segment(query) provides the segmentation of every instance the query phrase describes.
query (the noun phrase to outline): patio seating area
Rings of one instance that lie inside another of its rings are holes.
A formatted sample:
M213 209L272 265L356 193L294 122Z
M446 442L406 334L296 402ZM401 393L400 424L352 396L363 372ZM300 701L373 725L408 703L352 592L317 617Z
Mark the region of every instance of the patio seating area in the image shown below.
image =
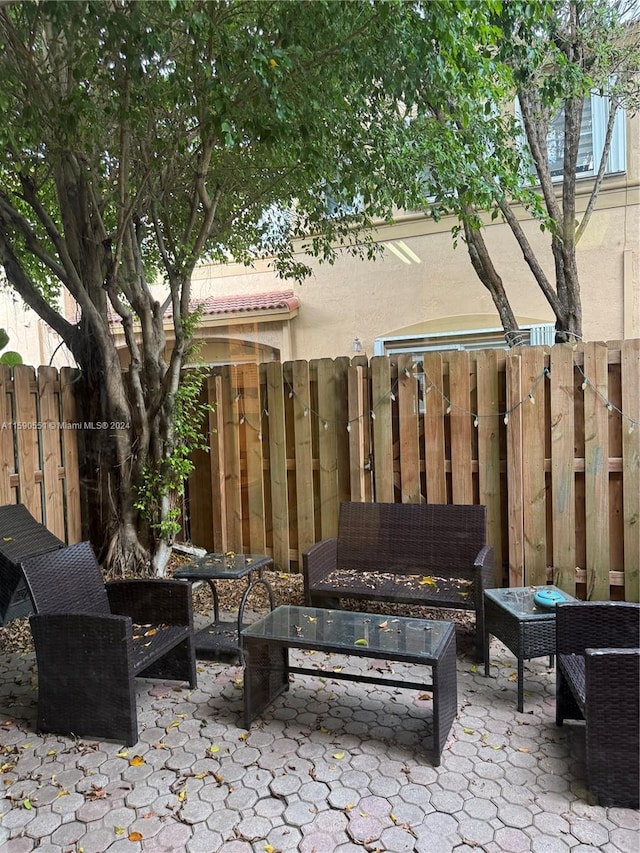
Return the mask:
M3 755L0 847L4 853L27 853L37 848L53 853L116 851L258 853L269 846L280 851L355 853L362 849L422 853L489 853L637 852L639 812L595 805L586 787L583 726L567 723L560 729L555 722L555 672L544 657L526 662L526 713L516 711L517 663L512 654L496 639L492 640L490 678L467 656L457 656L458 713L438 767L433 767L422 736L431 716L431 699L427 694L318 676L297 676L295 689L282 694L254 723L249 733L244 727L242 666L198 660L198 687L192 690L175 682L136 681L140 741L127 750L121 744L35 733L37 688L33 654L0 656L0 742ZM294 651L298 663L327 670L345 665L345 657ZM349 664L375 674L382 662L352 657ZM396 679L408 676L406 664L392 664Z

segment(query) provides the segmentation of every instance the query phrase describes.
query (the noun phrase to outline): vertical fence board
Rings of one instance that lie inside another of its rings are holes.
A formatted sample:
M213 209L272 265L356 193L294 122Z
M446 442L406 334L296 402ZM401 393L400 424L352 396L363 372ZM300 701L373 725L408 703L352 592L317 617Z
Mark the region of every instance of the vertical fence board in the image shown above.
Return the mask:
M630 340L622 343L621 350L622 395L621 400L622 413L627 417L621 420L623 465L623 525L625 600L639 602L640 598L640 340Z
M76 544L82 540L82 519L80 495L79 466L77 431L71 428L62 430L62 459L64 467L64 482L66 509L66 525L67 529L65 540L68 544ZM62 422L66 425L71 427L77 423L77 408L74 392L75 383L80 373L75 369L65 367L60 370L60 397Z
M411 356L402 355L398 359L398 386L397 391L399 432L400 480L400 500L404 503L419 503L421 498L420 471L419 424L419 391L418 382L413 370L413 360Z
M264 555L266 547L264 479L263 473L262 406L260 395L260 381L257 363L244 364L239 371L242 378L245 426L246 460L246 481L248 513L249 545L251 552Z
M447 494L445 448L445 418L446 406L444 394L444 383L442 357L441 353L427 353L424 359L424 432L425 452L426 498L428 503L441 504L447 503Z
M478 456L479 502L487 507L487 538L494 551L494 581L497 587L502 585L502 549L500 451L500 391L497 359L498 355L496 349L477 352L477 388L478 412L482 415L479 419L478 432Z
M473 504L472 451L473 412L471 405L470 358L468 352L455 352L450 354L449 374L451 411L450 416L452 504Z
M522 347L521 352L521 377L523 397L522 412L522 440L523 444L522 465L524 559L526 569L526 584L546 584L546 493L545 470L545 419L544 350L540 347Z
M337 468L339 501L350 501L350 436L347 428L349 420L348 374L350 367L350 361L348 357L340 357L334 361L336 398L335 407L337 450Z
M506 399L507 403L506 410L508 419L507 428L507 519L509 543L509 586L521 586L525 584L523 508L522 457L523 452L522 437L522 399L521 362L518 352L510 352L506 361Z
M0 364L0 506L14 502L10 479L15 470L14 448L13 439L14 432L10 393L11 376L9 366Z
M550 392L552 527L554 584L570 594L575 594L576 543L575 538L575 444L574 401L575 395L574 354L570 344L563 344L552 347L550 358Z
M35 385L35 373L33 368L18 364L14 369L14 392L17 430L16 428L20 501L39 522L43 522L40 485L36 481L36 473L40 467L37 429L33 428L37 421L36 402L32 389Z
M391 391L392 387L391 366L390 360L384 356L373 357L371 364L371 395L375 403L376 417L373 423L374 472L375 500L379 502L394 502L394 467Z
M240 449L240 393L238 385L237 368L232 365L224 368L222 372L222 403L224 423L224 450L225 466L224 470L226 507L227 512L224 520L229 548L240 553L243 551L242 501L242 479Z
M287 467L286 460L286 437L284 387L284 381L282 365L276 362L269 362L266 367L267 389L267 408L269 420L269 449L270 463L269 467L272 519L273 559L275 567L281 570L289 569L290 523Z
M339 498L338 487L338 465L337 432L339 424L336 409L336 378L333 361L329 359L320 359L317 364L318 408L319 418L318 443L320 536L324 539L337 535Z
M294 361L292 365L292 385L294 393L295 466L298 542L298 550L299 556L315 542L312 439L312 413L308 361Z
M368 429L368 414L365 408L365 404L363 384L363 367L351 367L348 372L349 424L350 473L351 481L351 501L366 502L365 465L366 457L365 453L366 445L364 432Z
M584 402L585 446L585 499L587 600L608 600L610 595L609 567L610 563L609 544L609 466L608 443L609 415L605 403L608 398L608 350L601 344L587 343L584 348L584 375L587 381Z
M53 533L64 541L65 535L64 508L62 482L59 476L59 469L61 465L60 440L61 425L60 414L58 373L55 368L42 366L38 369L37 380L40 412L39 419L41 427L38 431L41 444L43 483L42 488L46 526Z
M214 549L223 553L228 550L227 524L226 520L228 515L227 506L225 480L226 463L225 456L225 422L223 380L221 375L210 376L207 382L207 388L208 400L211 407L209 415L210 457L209 461L211 482L215 492L211 504L211 521L213 533Z

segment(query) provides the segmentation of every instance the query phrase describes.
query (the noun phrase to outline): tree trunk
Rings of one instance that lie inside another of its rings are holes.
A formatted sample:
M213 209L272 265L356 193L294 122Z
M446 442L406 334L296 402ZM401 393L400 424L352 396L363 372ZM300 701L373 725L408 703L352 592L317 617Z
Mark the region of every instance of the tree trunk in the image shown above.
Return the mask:
M489 290L498 313L505 333L505 337L510 347L516 346L521 342L518 323L512 310L501 278L492 262L481 232L473 228L469 222L465 221L464 226L465 239L470 259L476 273L485 287Z

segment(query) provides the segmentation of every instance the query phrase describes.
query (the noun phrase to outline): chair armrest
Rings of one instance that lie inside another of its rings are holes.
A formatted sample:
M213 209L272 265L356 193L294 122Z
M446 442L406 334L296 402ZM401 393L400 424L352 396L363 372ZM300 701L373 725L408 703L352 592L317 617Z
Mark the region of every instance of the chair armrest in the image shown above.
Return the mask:
M477 555L474 561L474 570L477 580L480 584L481 590L489 588L493 585L493 547L489 545L484 545Z
M611 735L612 730L620 725L622 720L627 720L626 729L630 725L635 732L636 744L638 737L640 694L640 649L612 648L589 649L585 650L585 688L587 713L597 714L602 718ZM629 749L633 749L633 741L629 740Z
M303 553L303 576L305 593L330 572L334 570L337 566L337 538L334 537L320 541Z
M34 614L29 620L37 656L38 668L54 675L67 673L66 678L74 681L86 675L88 670L106 670L100 677L106 679L109 673L123 677L127 676L133 648L132 621L129 617L120 615L58 614Z
M556 606L556 649L558 654L585 654L585 649L637 649L640 645L640 605L626 602L562 602Z
M135 579L109 582L105 585L112 613L129 616L133 622L138 624L159 623L170 625L184 625L193 626L193 618L191 586L187 581L171 580L153 580Z

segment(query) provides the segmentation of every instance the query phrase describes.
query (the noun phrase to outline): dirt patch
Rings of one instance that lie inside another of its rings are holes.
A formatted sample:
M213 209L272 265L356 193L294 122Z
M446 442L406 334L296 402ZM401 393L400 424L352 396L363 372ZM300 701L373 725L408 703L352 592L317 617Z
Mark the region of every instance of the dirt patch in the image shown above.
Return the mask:
M344 608L359 612L366 612L431 619L452 621L455 625L458 652L470 656L474 654L475 632L475 616L465 611L450 610L384 602L346 600L341 603ZM287 573L265 570L264 577L273 589L274 604L304 605L303 577L300 573ZM0 628L0 653L5 654L30 652L33 648L28 618L13 620L9 625ZM245 580L215 582L221 611L237 611L246 587ZM212 613L213 605L211 593L206 583L194 585L193 594L194 613L209 617ZM261 610L267 607L268 601L265 590L257 586L246 605L252 609ZM188 560L180 558L172 558L167 575L171 577L174 571Z

